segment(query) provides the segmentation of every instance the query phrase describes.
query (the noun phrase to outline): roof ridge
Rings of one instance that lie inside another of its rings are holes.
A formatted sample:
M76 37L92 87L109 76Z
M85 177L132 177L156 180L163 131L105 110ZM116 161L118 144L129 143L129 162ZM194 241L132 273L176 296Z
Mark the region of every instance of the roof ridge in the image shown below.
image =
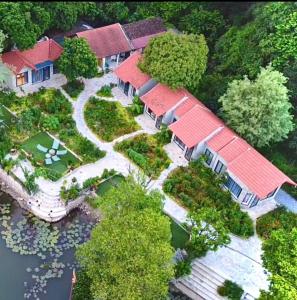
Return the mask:
M16 50L15 54L21 59L22 59L25 65L29 65L29 67L32 67L30 68L35 69L35 65L27 58L26 58L20 50Z
M126 33L121 24L119 23L115 23L118 24L126 39L131 49L130 51L134 49L135 48L130 40L126 34Z

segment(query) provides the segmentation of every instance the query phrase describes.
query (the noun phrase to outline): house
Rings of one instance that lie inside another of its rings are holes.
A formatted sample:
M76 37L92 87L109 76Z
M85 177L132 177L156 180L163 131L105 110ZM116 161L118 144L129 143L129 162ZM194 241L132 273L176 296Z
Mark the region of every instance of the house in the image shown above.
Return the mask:
M114 74L118 77L118 86L124 93L126 95L131 99L136 95L141 96L147 92L154 87L157 83L148 75L144 73L139 69L137 65L142 55L137 51L132 54L114 70Z
M99 64L104 70L108 68L113 69L122 61L129 57L130 53L133 48L128 38L119 23L106 26L81 32L76 33L76 36L80 38L85 38L98 59Z
M153 18L142 20L135 22L123 25L122 26L122 27L128 38L129 38L134 50L140 50L140 52L143 52L144 48L146 47L148 43L151 38L162 34L166 32L167 30L161 18L157 17L158 18Z
M57 60L63 52L63 48L57 43L51 39L47 39L37 43L32 49L22 51L18 50L14 50L5 53L1 55L1 59L3 64L10 70L11 76L8 77L5 82L5 85L11 89L14 90L22 86L35 84L49 79L58 72L52 63Z

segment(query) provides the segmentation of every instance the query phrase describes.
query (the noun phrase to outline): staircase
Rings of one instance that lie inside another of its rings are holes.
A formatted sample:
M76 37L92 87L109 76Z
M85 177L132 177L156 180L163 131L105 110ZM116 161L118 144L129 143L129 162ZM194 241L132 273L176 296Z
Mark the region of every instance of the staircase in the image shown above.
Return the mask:
M174 286L179 289L182 293L186 295L190 298L194 300L221 300L226 299L217 293L217 288L223 284L226 278L223 277L202 263L196 260L192 263L192 270L191 274L180 279L178 279Z

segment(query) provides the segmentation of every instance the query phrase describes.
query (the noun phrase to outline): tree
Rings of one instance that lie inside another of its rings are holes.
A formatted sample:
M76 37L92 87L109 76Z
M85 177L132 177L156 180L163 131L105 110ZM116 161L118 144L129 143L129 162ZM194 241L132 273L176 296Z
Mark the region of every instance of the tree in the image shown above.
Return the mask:
M104 218L93 230L89 241L78 248L77 257L86 274L90 279L91 291L93 298L98 299L130 300L137 299L151 300L156 299L167 299L169 281L173 278L174 274L172 259L174 253L170 243L171 235L169 218L160 213L159 208L161 204L160 197L155 194L146 195L144 188L132 182L129 188L129 183L124 183L117 188L109 191L101 202ZM151 206L151 200L159 205L154 209L155 205ZM110 200L111 205L107 206Z
M222 217L219 212L209 208L203 208L198 211L194 211L190 213L189 220L192 224L190 230L190 238L189 243L187 247L192 257L197 257L204 256L208 250L212 251L216 251L219 246L227 245L230 241L229 235L229 230L224 226L224 222L222 221Z
M1 57L0 58L0 87L1 89L1 84L7 79L10 74L9 70L8 69L2 62ZM4 42L7 37L8 36L4 34L2 30L0 30L0 54L2 53L4 46Z
M83 38L79 38L67 39L66 37L64 45L64 50L62 54L57 63L60 71L66 76L68 80L72 81L76 79L77 77L81 76L87 78L91 78L96 76L97 72L98 64L97 59L86 40Z
M178 35L171 32L168 32L162 35L152 38L144 51L144 54L139 64L141 70L151 75L156 80L169 86L174 89L183 87L192 88L197 86L206 68L208 49L205 39L203 35L185 34Z
M245 76L243 80L235 80L230 83L226 92L219 100L222 104L222 110L226 123L232 127L236 131L245 138L253 145L259 147L267 146L274 142L279 142L286 138L293 129L293 117L290 113L291 105L288 98L288 90L285 85L287 79L280 72L275 70L270 66L262 68L255 81L251 81Z

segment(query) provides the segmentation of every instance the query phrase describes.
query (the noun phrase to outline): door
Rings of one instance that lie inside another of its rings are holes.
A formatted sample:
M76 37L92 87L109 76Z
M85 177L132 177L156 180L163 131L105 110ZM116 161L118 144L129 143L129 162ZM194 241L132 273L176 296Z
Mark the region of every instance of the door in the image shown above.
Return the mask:
M156 121L155 127L159 129L160 129L161 123L162 125L162 120L163 116L159 116Z
M194 147L190 148L187 148L185 155L185 158L189 161L190 161L192 153L194 149Z
M43 68L43 81L50 79L50 66L46 66L48 67Z
M33 70L32 73L32 83L35 83L43 81L43 69L39 69L37 70Z
M124 93L127 97L128 96L129 86L129 82L127 82L126 84L125 82L124 89Z

